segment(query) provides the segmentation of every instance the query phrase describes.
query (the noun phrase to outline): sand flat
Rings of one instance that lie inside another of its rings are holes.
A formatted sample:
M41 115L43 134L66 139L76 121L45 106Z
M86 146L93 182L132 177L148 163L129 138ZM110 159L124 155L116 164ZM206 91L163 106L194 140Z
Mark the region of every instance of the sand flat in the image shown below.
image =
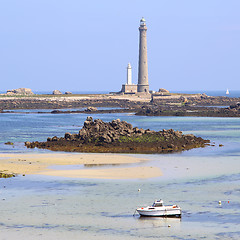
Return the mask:
M94 166L108 164L112 164L114 165L138 163L140 162L147 161L147 159L140 158L132 156L119 154L98 154L64 153L39 153L29 154L0 154L0 171L5 173L28 174L40 174L44 175L68 177L81 178L123 179L136 178L148 178L160 176L162 175L160 168L148 166L144 167L134 167L130 166L128 167L124 166L124 168L119 167L103 168L91 168L72 170L55 170L49 169L50 166L65 165L82 165L86 164L90 166Z
M63 170L53 170L49 171L39 172L39 174L51 176L61 176L75 178L82 178L113 179L140 179L156 177L163 175L160 169L156 167L151 167L145 166L147 167L137 167L121 168L91 169L85 169Z

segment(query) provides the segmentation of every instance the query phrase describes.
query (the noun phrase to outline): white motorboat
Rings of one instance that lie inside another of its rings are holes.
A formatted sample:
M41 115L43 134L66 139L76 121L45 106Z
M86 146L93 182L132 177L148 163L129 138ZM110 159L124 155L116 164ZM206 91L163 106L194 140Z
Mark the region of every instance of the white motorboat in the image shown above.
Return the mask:
M229 90L227 89L226 91L226 95L229 95Z
M179 206L175 205L170 205L164 206L162 200L157 200L156 202L155 200L152 206L150 206L138 208L135 210L141 215L139 216L154 217L181 217L181 209Z

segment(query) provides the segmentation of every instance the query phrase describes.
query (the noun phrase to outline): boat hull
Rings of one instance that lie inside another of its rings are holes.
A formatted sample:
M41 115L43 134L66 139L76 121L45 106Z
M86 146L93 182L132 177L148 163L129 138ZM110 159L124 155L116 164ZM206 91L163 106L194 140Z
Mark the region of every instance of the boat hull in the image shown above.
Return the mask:
M181 217L181 210L180 208L162 209L153 209L143 208L139 208L141 209L137 209L137 212L141 215L139 216L150 217Z

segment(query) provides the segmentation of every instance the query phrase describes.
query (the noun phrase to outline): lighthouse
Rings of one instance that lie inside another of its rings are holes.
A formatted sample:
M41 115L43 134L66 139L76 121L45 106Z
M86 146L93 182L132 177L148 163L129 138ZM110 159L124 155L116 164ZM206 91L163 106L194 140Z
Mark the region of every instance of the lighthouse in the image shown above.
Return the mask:
M139 34L139 52L138 71L138 83L137 92L143 93L142 92L148 93L149 92L148 75L148 71L147 52L147 38L146 34L147 32L146 21L143 17L140 21Z
M127 80L126 84L123 84L122 87L121 93L128 94L135 94L137 91L137 85L132 83L132 68L130 63L128 63L127 68Z
M127 70L127 85L132 85L132 68L130 63L128 63Z
M123 84L122 87L121 91L118 93L127 94L135 94L139 96L144 95L149 95L148 71L147 52L147 42L146 31L147 33L146 21L143 17L140 21L139 32L139 49L138 70L138 84L133 84L132 81L132 68L130 64L131 63L128 63L127 68L127 80L126 84Z

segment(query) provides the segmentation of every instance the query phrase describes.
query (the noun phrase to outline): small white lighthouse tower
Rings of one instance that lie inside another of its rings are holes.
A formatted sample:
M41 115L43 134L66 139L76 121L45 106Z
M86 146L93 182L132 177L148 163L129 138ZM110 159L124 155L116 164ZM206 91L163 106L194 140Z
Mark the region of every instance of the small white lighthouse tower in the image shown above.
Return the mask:
M127 85L132 85L132 68L130 64L131 63L128 63L127 70Z
M132 83L132 68L130 63L128 63L127 68L127 80L126 84L123 84L122 87L121 93L128 94L132 94L137 93L137 85Z

